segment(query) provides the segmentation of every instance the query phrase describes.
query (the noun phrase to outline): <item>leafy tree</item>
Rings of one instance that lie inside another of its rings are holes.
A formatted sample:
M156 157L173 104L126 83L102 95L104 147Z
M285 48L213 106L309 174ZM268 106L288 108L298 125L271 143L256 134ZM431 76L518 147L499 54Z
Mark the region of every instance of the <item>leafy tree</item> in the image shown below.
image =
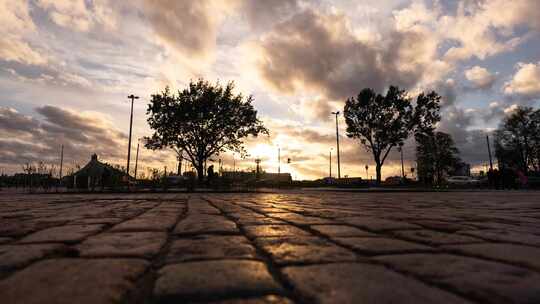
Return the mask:
M495 133L495 152L500 164L504 166L519 168L525 175L531 170L540 171L540 110L535 110L529 107L518 107L512 114L506 117Z
M440 96L434 92L427 94L422 93L417 98L415 106L405 90L401 90L397 87L391 86L385 96L379 94L368 88L362 90L356 98L349 98L345 103L344 114L347 127L347 136L351 138L358 138L367 151L372 152L376 167L376 182L380 185L381 177L381 169L392 148L402 145L411 133L429 133L433 131L435 123L440 120L439 111Z
M418 170L418 176L421 182L425 184L432 184L435 180L438 185L442 182L444 174L453 170L460 161L459 156L458 158L459 151L455 146L453 139L449 134L441 132L436 132L434 133L427 133L417 134L416 139L417 144L416 151Z
M213 85L206 81L200 79L195 82L191 81L187 88L174 95L167 86L163 92L153 95L147 111L149 125L154 131L152 136L146 138L146 147L152 149L172 148L182 158L188 161L196 168L199 180L202 181L204 174L204 165L206 160L227 150L231 150L244 155L243 139L251 135L268 134L267 130L257 116L257 112L252 105L252 95L246 98L241 94L233 94L234 85L231 81L224 87L217 83Z

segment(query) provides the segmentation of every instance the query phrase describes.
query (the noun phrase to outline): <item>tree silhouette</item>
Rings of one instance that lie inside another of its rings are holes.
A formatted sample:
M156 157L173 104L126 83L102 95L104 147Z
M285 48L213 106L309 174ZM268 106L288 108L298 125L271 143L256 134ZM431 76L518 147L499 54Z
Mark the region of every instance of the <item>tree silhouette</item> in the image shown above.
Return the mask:
M526 175L530 169L536 171L540 170L540 110L535 110L529 107L518 107L511 115L505 118L495 133L495 152L500 164L505 166L518 168Z
M380 185L381 177L381 169L392 148L402 144L412 132L419 134L433 132L434 124L440 119L439 112L440 96L434 92L427 94L422 93L417 98L415 107L412 103L406 91L392 85L385 96L378 94L373 90L368 88L362 90L356 98L349 98L345 103L344 114L347 127L347 136L351 138L358 138L367 151L372 152L376 167L376 182Z
M214 85L200 78L197 82L190 81L189 87L173 95L167 87L162 93L153 95L147 111L149 116L148 122L154 133L151 137L147 137L145 147L153 149L173 148L179 156L188 161L196 168L199 180L203 181L204 171L204 164L206 160L227 150L231 150L244 155L243 139L249 136L257 136L262 133L268 135L268 131L257 117L257 112L252 105L252 95L246 98L241 94L233 94L234 83L230 82L223 88L218 82Z
M418 170L418 176L421 182L425 184L431 184L435 181L439 184L443 181L443 175L453 170L460 160L458 156L459 152L452 138L449 134L442 132L436 132L434 133L427 133L417 134L416 139L417 144L416 151Z

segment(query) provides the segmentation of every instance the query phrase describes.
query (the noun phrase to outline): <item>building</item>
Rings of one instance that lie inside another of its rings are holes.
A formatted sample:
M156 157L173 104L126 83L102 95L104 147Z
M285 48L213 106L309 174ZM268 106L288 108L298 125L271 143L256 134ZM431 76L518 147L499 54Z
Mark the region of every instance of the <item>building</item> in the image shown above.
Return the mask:
M108 188L120 186L127 183L128 179L132 179L131 177L127 177L124 172L108 164L99 161L97 154L93 154L90 161L82 168L78 171L70 175L63 178L64 183L68 188L87 189L93 190L97 188L103 189L107 187Z

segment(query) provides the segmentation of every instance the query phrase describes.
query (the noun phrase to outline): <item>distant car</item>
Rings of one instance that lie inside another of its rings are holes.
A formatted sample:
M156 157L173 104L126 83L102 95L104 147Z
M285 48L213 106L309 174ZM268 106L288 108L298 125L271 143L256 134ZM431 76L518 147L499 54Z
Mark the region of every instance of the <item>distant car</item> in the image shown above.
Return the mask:
M385 185L391 185L396 186L394 185L399 185L403 184L404 181L401 176L392 176L387 178L386 178L384 182Z
M451 176L446 179L447 183L451 185L462 185L460 186L467 185L476 185L480 184L480 180L469 176Z

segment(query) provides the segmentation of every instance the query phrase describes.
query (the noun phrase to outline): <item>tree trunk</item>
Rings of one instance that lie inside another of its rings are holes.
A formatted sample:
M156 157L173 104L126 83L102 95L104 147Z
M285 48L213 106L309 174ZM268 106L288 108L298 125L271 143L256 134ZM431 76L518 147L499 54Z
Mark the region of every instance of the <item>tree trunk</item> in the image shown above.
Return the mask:
M379 186L380 186L381 182L381 170L382 166L381 164L377 162L376 165L376 185Z
M204 180L204 163L201 161L199 161L196 167L197 172L197 176L199 184L203 184Z

